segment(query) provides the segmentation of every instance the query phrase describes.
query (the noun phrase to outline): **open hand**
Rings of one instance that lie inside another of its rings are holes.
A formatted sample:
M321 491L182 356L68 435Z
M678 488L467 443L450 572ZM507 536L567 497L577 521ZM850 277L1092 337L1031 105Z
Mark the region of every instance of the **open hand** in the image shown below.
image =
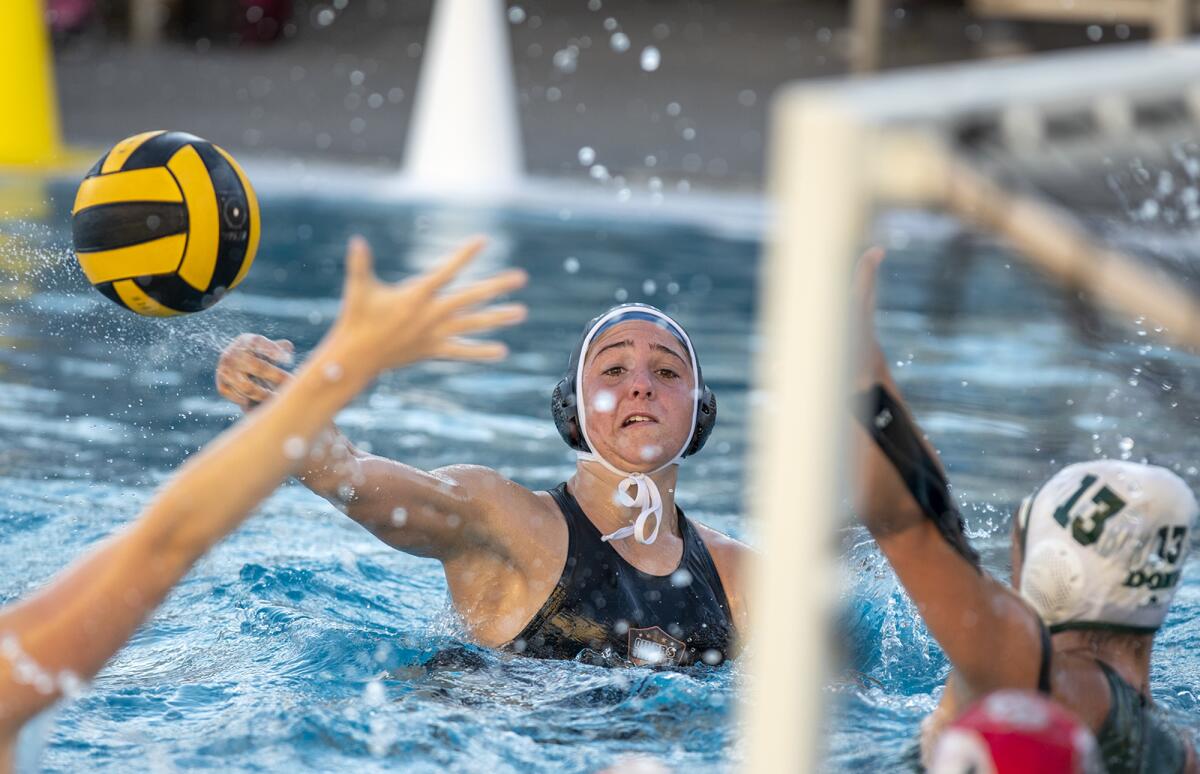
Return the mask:
M382 282L374 273L370 248L362 237L354 237L348 247L342 309L325 341L344 355L343 368L363 367L372 374L430 358L470 361L493 361L503 358L508 350L502 343L477 340L470 336L523 321L527 313L525 305L516 303L482 306L495 298L523 286L528 276L521 270L506 270L448 293L444 289L486 244L481 237L471 240L431 270L396 284Z
M219 394L239 406L243 411L247 411L268 398L292 377L285 368L292 365L294 356L294 345L286 339L272 340L258 334L244 333L235 338L222 352L217 365L215 377Z

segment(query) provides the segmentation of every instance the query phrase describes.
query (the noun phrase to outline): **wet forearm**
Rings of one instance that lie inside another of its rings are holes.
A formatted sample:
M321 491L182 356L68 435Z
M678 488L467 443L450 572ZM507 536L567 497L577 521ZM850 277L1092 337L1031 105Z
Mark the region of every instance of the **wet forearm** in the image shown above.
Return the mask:
M349 505L355 495L355 483L362 479L362 462L367 455L352 444L349 439L331 422L317 437L302 465L293 475L298 481L315 494L341 507Z
M324 347L306 364L289 387L188 461L178 475L150 506L140 527L162 542L163 549L180 552L185 560L200 554L247 516L252 507L275 488L305 458L316 436L328 426L333 416L370 380L365 374L358 374L342 367L342 357L335 345ZM328 375L337 372L335 380Z

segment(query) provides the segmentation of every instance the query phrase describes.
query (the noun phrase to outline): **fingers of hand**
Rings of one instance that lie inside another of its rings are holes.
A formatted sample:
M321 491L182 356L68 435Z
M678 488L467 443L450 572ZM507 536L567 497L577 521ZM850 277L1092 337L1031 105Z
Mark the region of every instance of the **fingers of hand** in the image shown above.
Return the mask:
M473 283L462 289L448 293L438 301L440 310L449 311L467 308L490 300L523 287L528 281L528 274L520 269L511 269Z
M526 305L513 303L488 307L481 310L461 313L448 320L439 327L437 334L441 337L484 332L498 327L514 325L526 319L528 311Z
M435 347L432 353L433 358L473 361L493 361L500 360L507 356L508 350L506 346L500 342L480 341L454 338L443 341Z
M272 395L273 391L267 388L247 375L240 373L221 370L217 375L218 390L221 395L239 405L243 406L264 401Z
M486 245L486 240L482 237L473 237L440 264L423 276L420 280L421 284L430 292L435 291L450 282L480 251Z
M854 276L854 291L861 301L873 303L878 268L884 259L885 253L881 247L871 247L861 256Z
M290 341L283 340L273 341L264 339L253 346L249 351L258 359L285 366L290 366L294 361L294 348Z
M256 354L247 353L242 356L234 359L223 367L228 374L252 375L272 387L280 385L292 377L289 373L264 356ZM286 353L282 353L290 360L291 356Z
M349 240L346 256L346 270L343 295L350 301L354 301L357 297L370 283L373 278L373 258L371 250L365 239L360 236L354 236Z
M247 333L243 333L234 338L221 352L220 359L224 360L241 352L251 350L265 342L269 343L269 340L264 337L257 334Z

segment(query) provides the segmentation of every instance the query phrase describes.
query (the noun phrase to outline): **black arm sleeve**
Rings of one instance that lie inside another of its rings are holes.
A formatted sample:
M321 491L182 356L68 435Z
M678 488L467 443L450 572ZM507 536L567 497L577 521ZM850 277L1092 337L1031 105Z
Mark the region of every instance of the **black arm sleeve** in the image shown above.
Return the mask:
M857 418L900 475L910 494L928 518L932 520L948 543L979 570L979 555L971 546L965 535L963 519L950 494L947 480L922 443L916 427L902 405L879 383L857 397Z

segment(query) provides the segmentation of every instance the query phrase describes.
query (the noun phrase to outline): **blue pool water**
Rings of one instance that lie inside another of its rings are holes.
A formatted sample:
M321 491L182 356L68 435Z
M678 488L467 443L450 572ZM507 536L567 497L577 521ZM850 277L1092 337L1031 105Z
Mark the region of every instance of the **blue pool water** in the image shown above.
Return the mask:
M129 519L177 464L235 418L211 385L219 347L242 330L293 339L301 351L311 348L336 312L342 247L351 232L369 236L385 276L400 277L474 229L494 234L489 265L518 265L530 271L530 322L503 335L514 355L500 366L434 364L386 376L339 417L344 431L376 452L426 468L462 461L491 465L531 488L552 486L569 474L573 461L548 419L549 392L584 321L617 300L647 300L677 314L693 334L709 382L720 396L721 421L705 452L683 466L679 499L691 516L753 542L753 529L743 516L747 412L759 246L752 233L677 222L527 210L489 211L267 195L261 254L244 286L208 313L164 322L136 318L91 291L71 263L62 204L36 223L4 224L10 276L21 285L0 311L0 602L25 594L85 548ZM89 769L595 771L629 753L646 752L681 770L729 770L735 761L738 664L682 671L618 670L505 656L465 642L450 610L438 565L390 550L297 484L271 496L252 520L206 557L84 695L30 730L21 747L50 772ZM945 458L989 568L1004 574L1008 511L1027 490L1063 463L1101 453L1173 464L1195 486L1200 445L1192 428L1199 413L1196 358L1169 351L1149 331L1087 316L993 246L962 242L944 221L921 215L894 215L878 225L878 237L892 248L881 293L881 332L899 379ZM848 525L841 534L848 549L844 628L848 654L830 688L828 770L893 767L930 706L947 666L860 528ZM1155 694L1195 735L1200 664L1200 571L1194 558L1154 661Z

